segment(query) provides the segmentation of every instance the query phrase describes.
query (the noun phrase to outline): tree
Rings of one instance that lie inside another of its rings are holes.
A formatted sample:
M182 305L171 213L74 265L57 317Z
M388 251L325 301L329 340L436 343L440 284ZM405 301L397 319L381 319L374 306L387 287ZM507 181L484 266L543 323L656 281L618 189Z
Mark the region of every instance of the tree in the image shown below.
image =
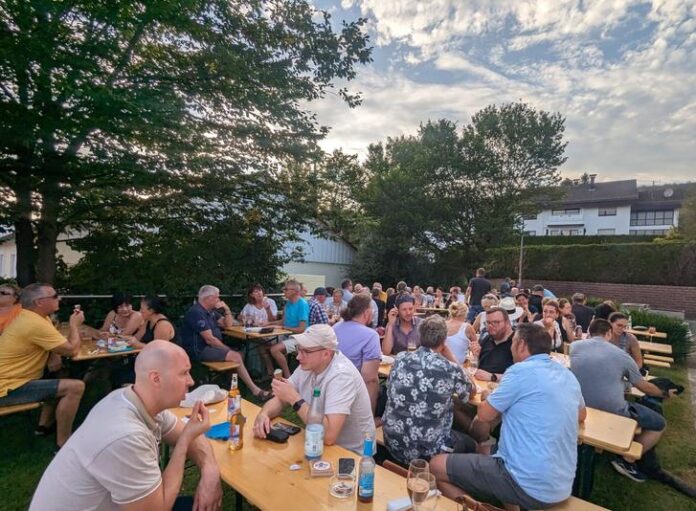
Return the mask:
M194 217L205 223L221 220L215 205L230 204L229 213L241 219L254 214L267 231L279 229L290 237L311 209L296 206L292 193L303 193L302 185L287 191L283 170L292 163L315 160L321 155L316 143L327 132L301 104L323 98L337 80L353 80L356 66L371 60L362 19L344 24L335 32L329 14L314 11L306 1L283 2L268 0L148 0L77 1L1 0L0 7L0 211L3 225L13 228L17 244L17 278L23 286L37 278L51 283L55 276L55 250L57 235L68 228L87 231L110 230L112 212L118 211L133 230L156 231L165 219ZM360 103L360 96L343 87L336 92L351 107Z
M696 185L692 185L683 202L679 212L679 223L678 232L684 237L688 239L696 239Z

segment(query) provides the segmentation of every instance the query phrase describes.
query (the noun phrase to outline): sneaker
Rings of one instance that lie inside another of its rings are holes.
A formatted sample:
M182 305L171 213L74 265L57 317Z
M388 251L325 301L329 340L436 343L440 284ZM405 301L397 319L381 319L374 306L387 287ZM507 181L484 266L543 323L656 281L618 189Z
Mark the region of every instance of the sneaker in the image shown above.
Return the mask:
M641 483L646 481L647 477L642 473L638 469L635 463L631 463L621 458L612 461L611 463L614 469L619 473L627 477L635 482Z
M54 422L51 426L47 426L39 425L35 428L34 433L37 436L46 436L52 434L56 432L56 423Z

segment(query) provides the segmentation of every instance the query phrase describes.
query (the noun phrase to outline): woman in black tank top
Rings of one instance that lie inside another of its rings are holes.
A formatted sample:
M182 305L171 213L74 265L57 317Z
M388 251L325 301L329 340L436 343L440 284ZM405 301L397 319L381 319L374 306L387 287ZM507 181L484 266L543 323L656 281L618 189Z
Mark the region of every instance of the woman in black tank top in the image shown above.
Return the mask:
M140 305L140 312L145 321L139 330L135 335L136 341L132 342L133 347L137 349L142 349L144 345L156 339L163 340L174 341L176 337L176 331L172 324L164 314L166 303L164 299L155 295L150 295L143 298Z

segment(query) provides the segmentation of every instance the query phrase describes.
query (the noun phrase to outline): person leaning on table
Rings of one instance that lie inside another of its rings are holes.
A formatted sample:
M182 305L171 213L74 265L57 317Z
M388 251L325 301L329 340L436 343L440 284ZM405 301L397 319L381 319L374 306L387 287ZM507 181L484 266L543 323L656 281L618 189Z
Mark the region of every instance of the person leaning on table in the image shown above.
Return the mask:
M0 407L42 401L47 401L35 434L44 435L51 429L48 422L52 419L53 409L55 404L56 442L58 449L66 442L72 431L72 426L84 389L84 382L74 379L40 379L51 355L60 365L60 356L74 356L78 354L81 346L79 327L84 321L84 312L75 310L70 318L70 332L67 339L56 330L49 317L59 309L59 296L53 287L47 284L35 283L28 286L22 291L21 298L22 311L0 336Z
M208 410L198 401L193 408L190 421L184 425L168 409L178 406L193 382L189 372L191 365L185 351L169 341L156 340L146 345L135 361L136 380L135 385L113 391L93 407L84 422L51 462L41 478L30 505L30 511L97 511L119 509L125 511L203 510L214 511L221 508L222 494L219 470L209 442L201 435L210 428ZM178 496L182 484L185 461L188 456L200 467L201 475L194 499ZM159 444L163 440L174 447L164 473L159 468Z
M479 454L459 454L437 455L431 459L430 468L445 496L453 498L461 494L460 488L467 492L494 497L508 505L531 509L545 509L565 500L570 496L576 469L578 427L587 415L579 384L572 373L549 357L551 342L549 334L539 325L519 324L514 336L511 349L515 363L506 372L500 384L478 408L476 421L491 422L503 417L499 449L494 456Z
M352 362L338 350L338 342L335 332L328 324L311 325L304 333L293 336L297 344L297 358L300 365L288 379L273 379L272 386L274 397L266 403L256 417L253 428L255 436L264 439L270 430L270 421L280 414L284 405L291 405L300 418L306 423L314 388L318 387L321 391L320 398L324 415L324 442L327 446L336 444L361 454L365 433L374 435L375 428L371 404L367 389L360 373Z

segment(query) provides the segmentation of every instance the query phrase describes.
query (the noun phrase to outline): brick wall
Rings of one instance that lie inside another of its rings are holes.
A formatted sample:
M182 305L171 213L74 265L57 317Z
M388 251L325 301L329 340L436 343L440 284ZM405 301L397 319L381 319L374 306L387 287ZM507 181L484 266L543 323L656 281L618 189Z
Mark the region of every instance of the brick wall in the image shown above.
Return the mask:
M659 309L684 311L686 318L696 318L696 287L622 284L587 282L552 281L536 280L532 279L524 282L525 287L530 287L536 284L540 284L554 292L558 296L569 296L576 292L581 292L588 296L598 297L616 300L620 302L639 303L649 304L651 309Z

